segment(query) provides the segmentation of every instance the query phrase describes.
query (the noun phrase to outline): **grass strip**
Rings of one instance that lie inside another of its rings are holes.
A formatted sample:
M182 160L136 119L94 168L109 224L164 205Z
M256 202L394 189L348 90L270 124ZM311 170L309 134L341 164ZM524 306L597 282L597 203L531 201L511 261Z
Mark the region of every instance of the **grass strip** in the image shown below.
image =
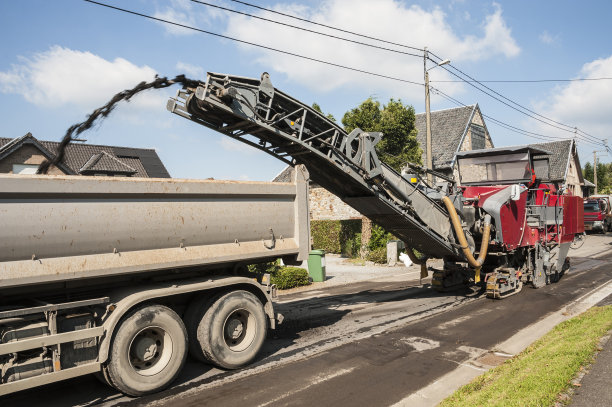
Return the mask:
M559 394L567 390L571 385L571 381L582 367L591 363L601 338L612 329L612 305L602 307L594 307L582 314L560 324L521 353L485 373L459 389L439 405L443 407L460 406L550 406L557 402Z

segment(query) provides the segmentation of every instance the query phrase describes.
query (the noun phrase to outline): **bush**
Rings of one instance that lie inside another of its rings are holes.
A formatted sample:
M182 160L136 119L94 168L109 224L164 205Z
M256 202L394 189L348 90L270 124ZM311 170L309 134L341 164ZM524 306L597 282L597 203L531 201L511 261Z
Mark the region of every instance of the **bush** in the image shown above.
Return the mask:
M361 219L353 219L349 220L317 220L311 221L311 232L314 248L324 250L328 253L342 254L351 257L358 256L361 243L360 233L361 231Z
M387 242L390 240L394 240L395 236L388 232L380 226L373 224L372 227L372 234L367 248L371 251L375 251L382 248L386 249ZM384 261L386 263L386 256Z
M343 246L342 255L346 257L352 258L356 258L360 256L361 240L361 233L355 233L352 237L348 238L344 243L343 241Z
M271 276L271 283L277 285L277 288L283 290L311 284L309 279L308 272L304 269L296 267L281 267Z
M311 284L307 270L296 267L280 266L278 259L277 261L264 263L252 264L247 266L249 272L254 274L259 279L266 273L270 274L271 284L276 284L278 289L288 289Z
M259 277L266 273L275 274L280 267L278 260L277 261L264 263L251 264L247 266L248 272L253 273Z
M372 249L367 253L366 259L373 262L381 264L386 264L387 260L387 255L386 244L385 247L378 247L372 250Z

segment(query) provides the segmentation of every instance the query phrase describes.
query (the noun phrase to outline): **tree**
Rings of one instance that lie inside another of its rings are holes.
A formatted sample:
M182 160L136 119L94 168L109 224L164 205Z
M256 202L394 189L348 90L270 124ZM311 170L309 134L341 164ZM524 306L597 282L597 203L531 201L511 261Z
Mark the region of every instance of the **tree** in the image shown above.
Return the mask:
M610 179L609 166L608 164L597 162L597 178L598 192L600 193L607 188L610 184Z
M381 106L380 102L368 98L357 107L345 113L341 121L346 131L350 132L356 128L369 132L379 132L383 134L381 141L375 146L379 159L399 172L409 162L422 164L422 151L416 138L417 132L414 126L415 118L414 108L403 104L400 100L391 99L386 105ZM369 253L373 248L373 242L369 239L376 237L375 242L379 245L389 239L390 235L379 226L375 225L367 218L363 216L362 223L362 243L360 254L362 258L367 258Z
M399 172L409 162L422 164L422 151L417 140L417 131L414 126L415 118L414 107L403 104L401 100L390 99L388 103L381 108L381 103L370 98L357 107L345 113L342 119L342 123L346 131L349 132L356 128L370 132L383 132L383 137L376 147L379 159Z
M325 115L327 118L335 122L336 120L334 116L331 113L325 114L318 103L314 102L311 107L318 112Z
M583 177L591 182L594 182L594 175L593 166L590 162L586 162L586 163L583 169Z
M612 163L607 164L598 162L597 165L597 181L598 193L604 194L609 193L612 188ZM583 168L583 175L585 179L591 182L595 183L594 178L594 169L593 165L588 161Z

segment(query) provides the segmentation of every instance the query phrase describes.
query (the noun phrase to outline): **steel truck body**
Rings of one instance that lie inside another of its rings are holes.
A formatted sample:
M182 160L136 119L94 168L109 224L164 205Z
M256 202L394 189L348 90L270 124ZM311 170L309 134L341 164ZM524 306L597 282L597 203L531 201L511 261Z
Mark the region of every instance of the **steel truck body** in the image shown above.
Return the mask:
M268 328L274 328L279 320L272 304L275 288L264 274L257 282L245 269L247 264L282 258L287 263L297 263L307 258L309 249L308 172L300 167L291 183L251 182L68 176L33 176L0 175L0 395L93 372L124 393L136 396L159 390L167 385L178 375L188 351L201 360L229 369L240 367L252 361L263 344Z

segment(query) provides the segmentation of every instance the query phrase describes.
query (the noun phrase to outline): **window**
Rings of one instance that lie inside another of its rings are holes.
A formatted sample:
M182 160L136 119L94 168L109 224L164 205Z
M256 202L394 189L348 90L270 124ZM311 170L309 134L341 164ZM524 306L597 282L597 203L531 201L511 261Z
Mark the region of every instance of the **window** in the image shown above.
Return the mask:
M471 128L472 150L483 149L486 147L485 138L485 132L484 127L476 124L472 123L470 127Z
M39 167L39 165L33 164L13 164L13 174L36 174L37 171Z
M587 212L593 213L591 212L599 212L600 210L600 206L598 202L596 201L588 201L584 203L584 210L585 214Z

